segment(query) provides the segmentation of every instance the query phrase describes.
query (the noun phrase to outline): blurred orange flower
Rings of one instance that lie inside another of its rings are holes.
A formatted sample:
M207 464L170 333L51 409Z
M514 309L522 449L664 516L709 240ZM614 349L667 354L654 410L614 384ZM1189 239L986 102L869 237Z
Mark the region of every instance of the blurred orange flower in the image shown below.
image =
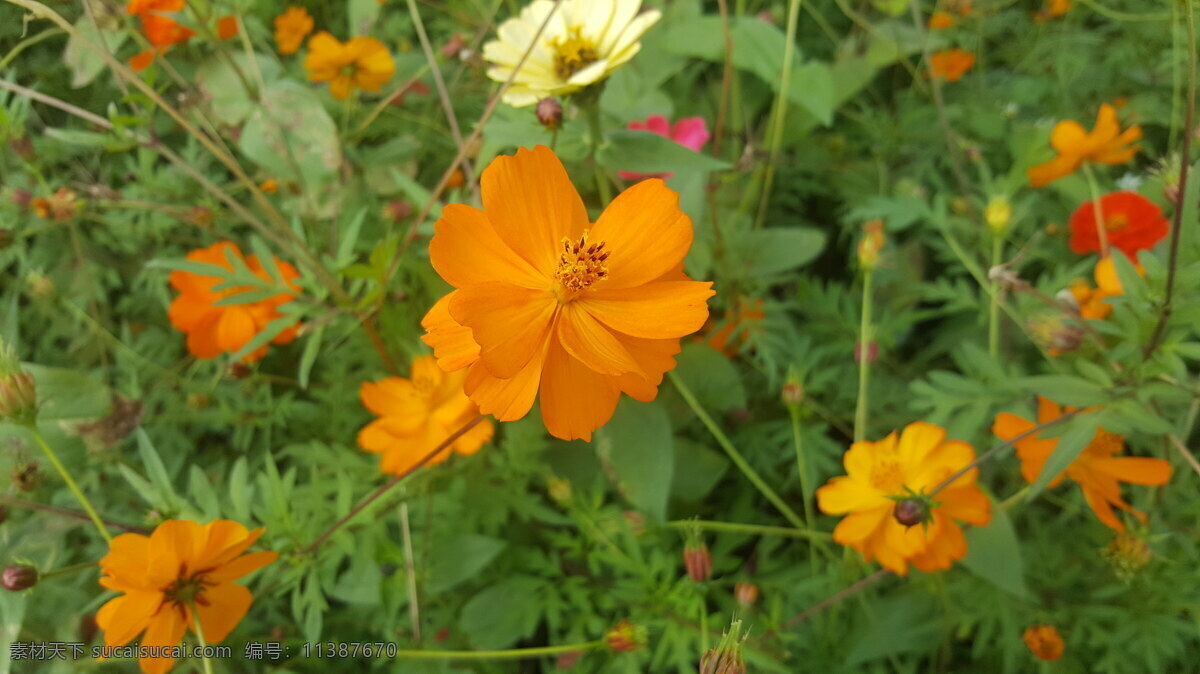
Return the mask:
M304 7L290 6L285 12L274 19L275 33L275 39L277 43L278 49L281 54L291 54L297 52L305 37L314 29L314 21Z
M237 17L233 15L227 15L218 19L217 26L217 35L219 39L226 40L238 35L239 29L239 23Z
M930 64L934 77L944 79L948 82L956 82L974 65L975 57L971 52L957 48L938 51L930 56Z
M168 315L173 326L187 335L187 348L193 356L203 359L215 358L222 353L235 353L248 343L272 321L281 317L278 307L294 299L294 295L282 293L260 301L241 304L219 305L218 300L252 289L244 286L214 291L214 287L223 281L219 277L178 270L170 272L170 284L181 293L170 305ZM255 254L246 259L235 243L223 241L206 248L193 251L187 255L187 260L233 269L226 257L227 252L245 263L254 274L267 282L271 279ZM276 264L282 277L291 289L300 290L292 281L300 275L290 263L275 259ZM275 344L284 344L293 340L298 332L293 325L271 340ZM265 345L245 356L244 362L253 362L264 356L268 349Z
M400 476L408 471L456 431L478 415L478 407L464 394L463 387L467 374L465 370L446 374L438 366L434 355L417 357L413 362L409 379L396 377L361 384L360 395L363 405L380 417L363 428L358 435L358 444L363 450L382 454L381 472ZM452 450L464 455L471 455L492 438L493 424L486 419L468 431L447 449L428 461L427 466L443 462Z
M275 194L278 190L279 186L278 181L274 178L268 178L260 183L259 188L261 191L267 194Z
M954 18L950 13L943 11L934 11L931 15L928 21L928 28L932 30L938 30L947 29L953 27L955 22Z
M1168 234L1169 228L1167 219L1160 208L1150 200L1135 192L1127 191L1118 191L1101 196L1099 204L1108 243L1132 258L1140 250L1150 249ZM1097 229L1095 201L1088 201L1079 206L1072 215L1070 221L1071 236L1069 244L1074 253L1100 252L1100 244Z
M1088 445L1070 465L1046 484L1048 488L1058 486L1066 475L1080 485L1087 503L1103 523L1117 531L1124 531L1124 524L1114 515L1113 506L1132 513L1141 521L1145 521L1145 515L1128 504L1120 496L1120 482L1154 486L1167 484L1173 469L1167 461L1145 457L1118 457L1114 455L1124 450L1123 437L1100 428ZM995 419L992 430L997 437L1007 441L1031 430L1037 425L1049 422L1076 408L1062 406L1046 398L1038 396L1037 424L1007 412L998 414ZM1032 484L1041 472L1047 460L1057 446L1058 438L1042 438L1035 434L1016 442L1017 455L1021 462L1022 476Z
M216 520L206 525L184 520L168 520L159 525L149 536L127 532L112 539L109 553L99 561L101 572L100 585L123 594L105 603L96 614L96 623L104 632L106 647L122 646L142 634L140 646L159 649L177 646L187 630L197 631L197 620L208 645L215 644L225 639L244 616L252 603L251 592L234 581L275 561L278 555L274 550L243 554L264 533L262 528L250 531L240 524L229 520ZM174 657L144 657L139 660L141 671L148 674L160 674L173 668Z
M330 93L336 99L345 100L355 88L376 92L394 75L395 67L393 59L385 46L379 40L369 37L354 37L344 44L327 32L323 30L309 39L308 52L304 65L310 81L330 82Z
M1100 106L1095 126L1090 133L1080 124L1072 119L1058 122L1052 132L1050 144L1059 153L1056 158L1028 169L1027 174L1033 187L1041 187L1077 171L1085 161L1107 164L1121 164L1132 158L1140 148L1131 144L1141 138L1142 132L1140 126L1134 125L1121 132L1115 108L1107 103Z
M1084 279L1078 279L1070 285L1069 290L1079 306L1079 313L1082 318L1101 320L1107 317L1113 309L1112 305L1105 300L1109 298L1123 295L1124 291L1111 256L1098 259L1094 271L1095 287L1090 286ZM1144 275L1144 269L1135 262L1135 267L1140 275Z
M763 299L739 298L737 306L727 313L722 326L698 341L703 341L716 350L731 358L738 354L751 333L762 331L761 323L765 316Z
M1047 661L1054 661L1060 658L1064 650L1064 642L1057 629L1051 625L1035 625L1027 628L1023 633L1022 638L1028 648L1035 657Z
M69 188L62 187L49 197L36 197L31 200L30 205L39 219L51 217L58 221L68 221L76 216L81 205L77 198L77 194Z
M1072 6L1072 0L1047 0L1044 8L1034 15L1034 21L1039 22L1060 17L1068 12Z
M440 366L449 372L468 367L465 392L486 413L508 422L525 416L540 393L541 416L550 434L563 439L586 439L612 416L622 391L639 401L653 400L665 372L673 368L681 339L702 327L708 316L707 299L714 295L710 282L694 282L683 273L683 260L694 238L691 220L679 209L678 196L659 179L644 180L618 195L593 224L564 167L550 149L542 146L496 158L481 174L483 211L459 203L445 207L430 245L432 266L455 290L437 302L422 321Z
M127 14L139 17L145 36L154 48L136 54L130 61L130 67L135 71L140 71L148 67L157 54L165 52L168 47L186 41L194 35L193 31L183 26L166 14L182 11L185 7L185 0L130 0L126 7Z
M878 442L855 442L842 458L847 475L833 478L816 492L819 507L825 514L846 515L833 531L834 541L858 550L868 562L877 559L882 566L900 575L907 573L909 563L923 571L946 569L966 554L966 542L957 520L981 526L991 519L990 502L976 484L977 469L969 470L935 495L925 522L918 526L904 526L896 517L897 504L912 496L928 494L950 476L969 465L975 458L974 450L967 442L947 440L945 428L924 422L913 422L899 436L894 432Z

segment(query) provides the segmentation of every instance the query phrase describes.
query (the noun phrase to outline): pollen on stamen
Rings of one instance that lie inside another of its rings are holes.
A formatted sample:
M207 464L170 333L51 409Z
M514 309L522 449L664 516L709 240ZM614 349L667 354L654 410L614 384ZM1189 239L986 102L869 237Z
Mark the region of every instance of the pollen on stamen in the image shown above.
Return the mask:
M609 277L606 262L610 255L610 251L606 250L605 242L589 242L588 233L586 229L578 242L566 237L562 238L562 250L555 277L565 289L576 292L586 289L596 282Z

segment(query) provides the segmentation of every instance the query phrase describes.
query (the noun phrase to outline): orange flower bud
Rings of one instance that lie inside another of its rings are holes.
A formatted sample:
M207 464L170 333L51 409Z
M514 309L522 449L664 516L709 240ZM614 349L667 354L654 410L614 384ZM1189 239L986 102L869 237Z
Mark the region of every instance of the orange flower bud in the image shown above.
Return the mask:
M759 595L759 590L756 585L751 583L742 581L735 584L734 591L735 599L740 606L748 608L756 603Z
M712 562L710 553L706 545L701 544L696 547L690 545L684 548L683 556L686 570L689 577L695 582L705 582L712 576Z
M1027 628L1023 634L1022 638L1026 645L1036 658L1047 661L1059 660L1064 650L1064 642L1056 628L1051 625L1035 625Z
M645 628L634 624L627 619L622 619L606 633L605 640L611 650L618 652L631 652L643 649L648 640Z

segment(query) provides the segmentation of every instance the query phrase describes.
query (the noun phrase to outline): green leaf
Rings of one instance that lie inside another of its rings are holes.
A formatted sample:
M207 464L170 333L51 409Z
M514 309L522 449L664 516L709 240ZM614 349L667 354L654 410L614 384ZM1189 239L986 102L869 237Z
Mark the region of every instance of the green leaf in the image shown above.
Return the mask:
M178 511L181 501L177 496L170 477L149 436L139 427L135 432L140 457L149 479L161 496L161 503L169 505L172 511Z
M146 268L176 270L204 276L220 278L228 278L233 272L228 268L216 264L194 261L186 259L170 258L172 259L155 259L146 263Z
M96 23L85 10L76 22L63 54L63 63L72 71L71 87L77 89L87 86L106 68L106 62L87 46L87 41L106 49L111 53L115 53L125 42L130 34L122 28L120 21L107 16L108 12L100 2L84 1L92 5Z
M240 49L218 57L214 56L199 65L195 74L195 84L210 100L209 110L220 122L232 126L241 125L255 110L257 105L251 98L242 77L252 78L255 66L247 54ZM262 72L264 80L269 82L279 78L279 67L276 60L256 55L257 67Z
M2 592L0 596L0 652L8 653L20 634L25 615L27 597L36 596L29 592ZM8 674L11 670L13 658L6 657L0 660L0 674Z
M751 17L735 17L730 22L730 33L735 45L732 62L735 68L753 73L764 81L777 87L781 79L783 56L786 44L786 34L773 24ZM725 59L724 31L720 17L710 15L680 22L668 28L660 39L667 52L723 63Z
M243 522L248 522L250 518L250 501L252 493L247 474L247 462L245 457L239 457L230 472L229 477L229 486L230 502L237 520Z
M1085 413L1067 422L1065 431L1058 439L1057 445L1047 460L1037 478L1031 486L1026 499L1032 499L1044 488L1047 483L1070 465L1088 445L1097 432L1099 425L1099 415L1092 413Z
M930 651L938 642L942 624L937 617L939 613L930 596L910 593L878 601L872 605L870 613L862 618L851 639L846 663L847 667L856 667L868 662L904 653L918 653Z
M804 227L780 228L748 230L735 233L728 237L730 252L750 277L760 278L792 270L808 264L820 254L826 244L826 235L818 230Z
M829 66L819 62L811 61L794 69L788 91L788 99L806 109L827 127L833 122L833 115L837 102L837 88L835 84L833 72Z
M971 527L964 532L968 546L968 551L962 562L965 567L1000 588L1020 598L1029 598L1023 574L1023 565L1019 542L1006 511L992 500L992 521L984 526Z
M34 377L38 403L38 419L42 422L80 421L105 417L109 414L111 407L111 392L105 385L88 375L71 370L24 363L22 367Z
M338 132L335 124L312 89L292 80L280 80L269 85L263 95L261 106L256 107L248 117L239 140L239 146L243 153L276 179L293 181L313 189L318 189L335 178L342 161Z
M231 360L238 361L268 343L288 328L294 325L298 319L293 315L284 315L271 321L252 339L240 349L232 355Z
M510 647L519 640L532 635L542 616L542 596L545 590L545 580L525 575L515 575L502 580L472 597L463 607L459 621L460 627L474 646L479 649L501 649Z
M597 160L606 168L648 174L714 171L729 168L728 163L694 151L669 139L647 131L622 130L607 134L597 154Z
M1068 375L1039 375L1022 378L1018 381L1018 385L1037 395L1042 396L1060 404L1080 407L1103 404L1110 400L1110 396L1105 388L1082 378Z
M445 592L474 577L485 569L508 544L503 540L475 534L463 534L435 541L430 552L429 578L425 583L425 591L435 595Z
M747 395L739 373L731 361L722 354L706 344L687 343L677 357L677 365L675 373L694 394L702 407L712 412L721 413L733 408L743 408L747 406Z
M307 389L312 368L315 363L321 347L325 326L323 325L317 327L307 339L305 345L300 362L297 376L299 385L303 389Z
M348 25L352 36L365 35L370 35L372 27L377 20L383 3L378 0L350 0L346 3L348 18Z
M677 437L675 441L675 465L686 468L675 472L671 487L671 495L679 499L691 502L699 501L708 495L729 469L730 461L726 456L697 442Z
M189 493L193 502L196 503L204 519L209 520L218 518L222 515L219 500L216 492L205 473L197 465L191 465L189 472Z
M670 423L665 409L657 403L641 403L627 399L621 401L611 421L596 432L596 451L610 469L622 494L651 520L657 522L664 522L674 467L674 449Z

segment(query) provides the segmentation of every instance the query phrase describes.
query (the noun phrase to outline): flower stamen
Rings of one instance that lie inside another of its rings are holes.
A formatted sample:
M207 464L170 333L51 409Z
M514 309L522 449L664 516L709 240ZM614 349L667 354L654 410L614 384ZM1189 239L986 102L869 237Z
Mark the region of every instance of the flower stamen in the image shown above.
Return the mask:
M565 236L562 240L562 250L555 277L564 289L570 294L576 293L586 289L595 283L608 278L609 273L606 262L611 252L605 248L605 242L590 242L587 229L578 241L573 241Z
M555 52L554 60L555 72L560 79L565 81L591 64L599 60L599 56L595 46L592 41L582 36L580 27L571 28L566 39L556 39L550 43Z

